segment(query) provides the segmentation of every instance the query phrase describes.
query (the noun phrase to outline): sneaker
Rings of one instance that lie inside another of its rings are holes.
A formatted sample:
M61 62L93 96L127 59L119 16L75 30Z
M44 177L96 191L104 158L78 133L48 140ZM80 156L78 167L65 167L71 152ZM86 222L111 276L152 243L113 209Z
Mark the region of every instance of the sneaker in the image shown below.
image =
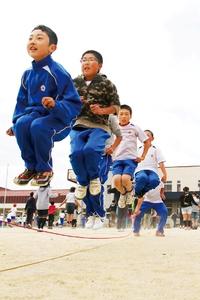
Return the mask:
M75 192L75 197L79 200L81 200L86 197L87 191L87 186L77 185Z
M140 233L138 232L134 232L134 236L138 237L139 235L140 237Z
M133 195L132 191L128 192L126 194L126 205L129 205L133 203Z
M121 208L125 208L126 204L126 194L122 195L124 194L120 194L120 197L118 203L118 207Z
M99 217L96 217L95 220L93 228L95 230L101 229L104 225L104 219Z
M19 174L18 176L14 178L13 182L16 184L20 185L24 185L28 184L31 179L36 175L36 172L33 170L31 170L25 169L23 173Z
M101 191L101 183L99 178L97 178L90 181L89 189L90 193L90 194L96 196L94 195L98 195Z
M156 231L156 236L162 237L166 237L165 236L164 232Z
M31 185L34 186L47 186L51 180L53 176L53 172L49 171L45 172L40 172L36 174L31 182Z
M85 225L85 228L89 229L93 228L95 221L95 217L94 216L90 216L89 218L88 216L88 219Z

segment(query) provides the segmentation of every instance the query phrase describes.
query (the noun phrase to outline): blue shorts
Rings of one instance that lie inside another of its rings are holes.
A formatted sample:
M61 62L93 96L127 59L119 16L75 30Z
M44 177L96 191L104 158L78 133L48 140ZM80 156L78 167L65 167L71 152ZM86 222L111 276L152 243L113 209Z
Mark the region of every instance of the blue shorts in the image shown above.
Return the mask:
M127 174L131 176L131 178L132 178L136 168L138 164L137 162L132 159L129 159L125 160L117 160L113 162L112 171L113 175L120 175Z

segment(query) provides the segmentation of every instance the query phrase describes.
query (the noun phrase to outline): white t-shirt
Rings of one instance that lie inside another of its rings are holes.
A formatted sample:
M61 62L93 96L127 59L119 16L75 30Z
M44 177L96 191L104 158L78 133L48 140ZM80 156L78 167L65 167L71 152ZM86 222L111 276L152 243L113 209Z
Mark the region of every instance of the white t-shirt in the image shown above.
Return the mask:
M116 115L110 114L108 120L108 124L111 131L111 135L110 138L107 139L105 143L105 148L107 148L111 146L114 142L115 138L118 137L122 136L121 129L120 131L120 126L118 121L118 117Z
M10 213L12 217L16 217L17 207L15 207L13 206L10 211Z
M66 203L75 203L76 198L75 197L75 193L73 192L74 193L70 192L66 195Z
M138 157L137 146L137 142L138 138L141 143L142 143L148 139L147 135L144 132L141 128L136 125L129 123L128 125L122 126L119 125L122 135L122 140L121 142L116 149L113 156L113 160L118 160L135 159Z
M60 218L64 218L65 217L65 213L64 212L60 212L59 216Z
M151 146L148 150L148 151L144 160L139 163L135 171L135 173L142 170L151 170L157 173L158 175L158 169L159 163L164 162L166 162L165 161L164 157L159 149L152 145ZM144 146L140 147L138 151L138 155L141 156L143 152L143 147Z
M144 199L145 202L158 203L162 203L163 201L161 197L160 192L161 188L164 188L164 183L161 181L159 185L154 189L151 190L145 194Z

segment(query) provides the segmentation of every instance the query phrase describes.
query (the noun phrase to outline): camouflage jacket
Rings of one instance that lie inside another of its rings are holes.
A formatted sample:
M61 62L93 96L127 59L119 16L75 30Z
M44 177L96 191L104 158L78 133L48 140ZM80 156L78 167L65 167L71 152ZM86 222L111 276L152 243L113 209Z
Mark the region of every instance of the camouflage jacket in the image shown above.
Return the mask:
M115 106L117 111L118 111L120 105L119 98L115 85L109 80L108 80L106 76L98 73L88 86L82 75L74 79L74 84L77 89L80 96L84 98L84 99L81 111L74 126L81 126L93 128L102 128L108 131L108 115L101 115L93 114L90 108L90 104L98 104L103 107Z

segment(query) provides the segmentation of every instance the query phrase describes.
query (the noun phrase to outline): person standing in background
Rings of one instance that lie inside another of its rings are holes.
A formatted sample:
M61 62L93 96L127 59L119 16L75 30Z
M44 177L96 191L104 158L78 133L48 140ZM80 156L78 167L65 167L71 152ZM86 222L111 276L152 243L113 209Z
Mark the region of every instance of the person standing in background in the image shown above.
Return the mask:
M25 220L26 227L31 228L32 228L32 226L33 216L36 210L36 201L34 197L34 192L31 192L29 197L26 203L25 207L26 217L26 222Z

